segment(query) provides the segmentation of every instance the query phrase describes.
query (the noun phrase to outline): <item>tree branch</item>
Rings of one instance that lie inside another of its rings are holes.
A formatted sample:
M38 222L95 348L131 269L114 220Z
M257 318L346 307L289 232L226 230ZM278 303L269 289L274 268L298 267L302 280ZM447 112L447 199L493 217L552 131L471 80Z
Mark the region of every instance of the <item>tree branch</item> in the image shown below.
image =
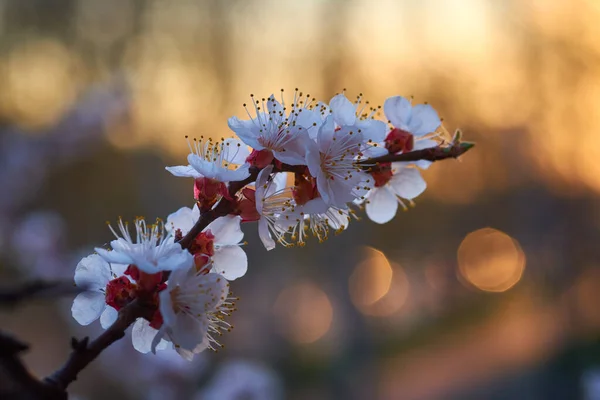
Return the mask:
M69 358L61 368L45 379L45 382L49 385L64 391L70 383L76 380L78 373L82 370L90 363L104 350L116 341L122 338L125 334L125 330L139 318L151 319L153 311L153 309L145 305L138 300L135 300L120 310L116 321L98 337L90 343L88 336L81 340L72 338L71 345L73 350Z
M381 163L394 162L411 162L423 160L434 162L451 158L457 158L465 153L469 150L474 147L474 144L469 142L453 143L451 146L445 147L440 146L398 154L390 154L357 162L357 164L366 169Z

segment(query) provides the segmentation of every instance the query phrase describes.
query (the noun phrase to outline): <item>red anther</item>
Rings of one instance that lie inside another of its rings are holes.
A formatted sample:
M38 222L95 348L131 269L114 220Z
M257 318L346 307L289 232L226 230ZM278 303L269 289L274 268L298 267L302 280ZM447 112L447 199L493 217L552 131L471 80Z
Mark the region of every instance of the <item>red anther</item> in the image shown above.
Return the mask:
M414 144L414 138L412 134L398 128L396 128L390 131L385 140L385 147L389 153L393 154L401 152L408 152L413 150Z

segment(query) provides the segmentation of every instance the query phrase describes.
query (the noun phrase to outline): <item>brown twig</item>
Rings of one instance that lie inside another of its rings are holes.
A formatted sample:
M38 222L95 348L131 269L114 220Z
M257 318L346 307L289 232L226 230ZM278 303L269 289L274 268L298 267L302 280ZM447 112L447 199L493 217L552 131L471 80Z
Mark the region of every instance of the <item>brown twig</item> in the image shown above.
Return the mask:
M462 142L460 143L456 143L446 147L439 146L400 154L390 154L358 162L357 164L366 169L381 163L394 162L411 162L423 160L434 162L451 158L457 158L465 153L475 145L468 142Z
M72 338L71 345L73 350L69 358L61 368L45 379L45 382L49 385L60 389L64 391L70 383L76 380L78 373L96 358L99 354L113 343L123 337L127 328L139 318L151 319L152 315L153 309L136 300L135 300L120 310L116 321L93 341L89 342L88 336L81 340Z

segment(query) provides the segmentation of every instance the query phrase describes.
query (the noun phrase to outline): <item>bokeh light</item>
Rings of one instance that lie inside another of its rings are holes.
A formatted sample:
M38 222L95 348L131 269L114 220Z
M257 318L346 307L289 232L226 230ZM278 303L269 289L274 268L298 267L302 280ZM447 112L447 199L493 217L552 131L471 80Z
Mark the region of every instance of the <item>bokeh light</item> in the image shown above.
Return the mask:
M368 305L363 305L355 304L361 313L369 316L382 317L388 317L398 312L406 303L409 297L410 291L410 285L408 277L403 268L398 263L391 263L392 268L391 271L393 275L389 286L389 290L379 299L373 303Z
M362 309L371 305L379 300L388 293L392 279L393 274L390 263L385 255L380 251L372 247L364 247L359 251L362 253L360 261L349 278L349 291L352 301L357 308Z
M460 274L466 281L480 290L492 292L502 292L511 288L521 279L525 266L525 255L517 241L501 231L490 228L483 228L468 234L461 243L458 250L458 265Z
M14 49L0 66L0 81L3 87L0 93L0 116L4 116L18 125L26 128L30 132L49 126L56 122L73 102L78 90L77 61L74 55L59 41L48 39L30 40L30 41Z
M283 290L279 295L274 306L274 312L277 317L281 333L292 342L303 344L313 343L323 337L330 329L333 317L333 309L330 300L324 291L314 284L309 282L303 282L289 287Z

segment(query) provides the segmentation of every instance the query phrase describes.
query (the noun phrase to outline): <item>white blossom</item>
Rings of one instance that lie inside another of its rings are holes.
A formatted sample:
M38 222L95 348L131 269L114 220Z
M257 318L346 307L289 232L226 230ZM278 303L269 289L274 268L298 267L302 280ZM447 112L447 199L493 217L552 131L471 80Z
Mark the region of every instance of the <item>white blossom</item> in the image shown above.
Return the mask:
M287 106L282 98L281 104L272 94L267 100L257 101L252 95L252 104L254 108L254 116L244 104L250 120L241 120L235 116L228 120L228 125L238 136L242 141L256 150L270 150L276 159L286 164L295 165L304 164L305 153L310 130L321 120L318 113L312 109L312 101L309 96L305 98L296 91L292 104Z
M137 218L134 223L136 234L135 240L130 236L128 225L119 220L120 237L110 225L109 226L116 239L111 242L112 251L99 248L95 249L98 254L107 261L112 263L133 264L146 273L152 274L163 271L176 269L190 264L194 257L186 250L182 249L180 245L171 240L170 235L165 233L163 224L159 222L155 224L148 226L142 218Z
M411 200L415 198L423 192L426 188L426 183L422 177L418 169L405 166L399 163L394 163L388 176L382 179L379 184L372 188L366 197L366 215L373 221L380 224L388 222L395 216L399 204L405 209L407 208L402 199Z
M82 325L87 325L99 318L103 328L106 328L112 324L116 318L117 312L113 307L107 305L105 299L105 293L107 284L113 279L122 276L127 266L120 264L110 264L97 254L92 255L85 257L77 264L74 280L76 285L85 290L76 296L71 309L74 319Z
M429 104L420 104L413 106L409 100L400 96L395 96L387 99L384 104L384 111L385 115L390 122L395 127L410 133L416 137L423 136L435 132L437 128L441 125L441 121L436 111Z
M230 330L231 325L224 320L234 309L234 305L229 297L229 285L224 277L215 273L208 273L204 270L197 271L194 265L186 269L182 268L172 272L167 283L167 288L160 293L160 309L163 319L163 323L152 343L152 352L156 350L157 346L163 338L173 343L176 351L186 359L191 359L195 353L199 353L207 348L215 350L221 346L213 336L218 336L224 331Z
M179 166L167 167L165 168L175 176L198 178L204 177L216 180L222 182L237 181L245 179L250 175L249 166L245 161L250 154L247 147L239 140L235 139L223 139L219 141L215 141L210 137L207 141L202 140L193 139L193 143L188 141L191 153L187 157L189 165L185 166ZM235 169L229 167L239 164L243 164Z
M210 235L205 239L211 241L214 248L214 254L207 254L211 256L213 268L212 272L218 273L222 275L228 280L234 280L245 275L248 266L247 255L241 247L244 234L240 228L241 217L230 215L218 218L208 225L202 232L206 235ZM196 205L191 209L187 207L183 207L168 216L166 228L169 230L174 230L179 229L183 235L187 234L200 217L200 212L198 206Z

